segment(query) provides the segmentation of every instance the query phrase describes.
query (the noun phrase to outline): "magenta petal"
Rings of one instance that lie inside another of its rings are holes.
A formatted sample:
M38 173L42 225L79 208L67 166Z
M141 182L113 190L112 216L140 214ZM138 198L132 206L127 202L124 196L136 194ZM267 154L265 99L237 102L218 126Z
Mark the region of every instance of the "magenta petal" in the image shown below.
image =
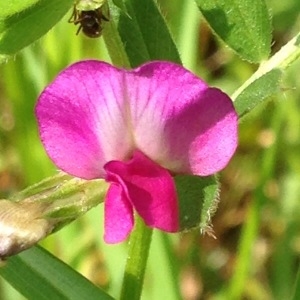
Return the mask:
M137 148L155 162L176 173L187 173L197 175L210 175L220 170L226 165L236 149L237 143L237 116L230 98L219 90L211 88L203 81L181 66L168 62L150 62L136 69L132 73L126 75L134 140Z
M107 193L105 201L105 222L104 229L105 227L104 238L105 242L110 243L118 243L123 241L128 236L132 229L134 223L133 216L133 211L132 207L125 194L122 187L118 184L112 183Z
M90 61L83 61L68 67L41 94L36 109L41 139L49 156L59 168L73 175L88 179L105 177L103 166L110 161L126 161L137 148L153 161L174 173L189 173L197 175L210 175L220 170L226 165L233 154L237 145L237 116L229 96L216 89L209 88L207 84L179 65L168 62L151 62L131 71L118 69L104 62Z
M126 125L126 118L124 90L124 72L104 62L92 61L83 61L72 65L59 74L55 80L43 91L39 98L36 108L36 112L42 141L49 156L59 168L73 175L87 179L104 177L103 165L113 159L124 160L132 151L131 134Z
M107 180L111 182L115 182L122 185L124 191L127 195L133 206L148 226L160 229L169 232L175 232L179 230L179 218L177 198L174 181L168 171L152 161L139 151L136 151L132 159L126 162L116 161L111 161L104 166L107 173Z
M199 99L185 108L178 114L168 121L166 125L167 139L172 150L172 155L176 157L186 157L185 165L183 169L184 172L191 173L196 175L205 176L213 174L224 168L228 163L236 149L238 141L238 116L229 97L218 89L210 88L203 92Z

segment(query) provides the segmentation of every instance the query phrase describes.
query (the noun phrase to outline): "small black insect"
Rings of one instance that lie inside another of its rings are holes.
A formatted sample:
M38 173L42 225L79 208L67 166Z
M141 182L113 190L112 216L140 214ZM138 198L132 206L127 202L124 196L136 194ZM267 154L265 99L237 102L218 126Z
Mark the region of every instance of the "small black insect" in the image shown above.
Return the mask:
M74 7L73 12L72 14L70 20L69 18L69 23L74 23L75 25L80 24L78 29L76 33L77 36L81 30L87 36L91 38L95 38L100 37L103 29L102 25L102 21L109 21L109 19L103 15L102 8L103 7L100 7L94 10L82 11L77 9L75 4Z

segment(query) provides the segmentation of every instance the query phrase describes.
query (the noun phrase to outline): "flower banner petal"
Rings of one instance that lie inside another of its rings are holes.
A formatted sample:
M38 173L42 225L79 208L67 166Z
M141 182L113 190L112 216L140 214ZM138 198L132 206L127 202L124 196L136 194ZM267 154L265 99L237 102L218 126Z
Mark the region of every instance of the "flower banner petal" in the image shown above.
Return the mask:
M127 238L133 227L134 222L133 217L133 210L131 204L127 199L122 187L118 184L112 183L107 193L105 203L105 211L104 238L105 242L110 243L118 243L122 241Z
M228 162L235 150L237 143L237 116L230 98L219 90L208 87L206 83L181 66L170 62L151 62L131 71L118 69L105 63L96 61L84 61L72 65L60 74L55 81L46 88L40 97L36 109L41 137L47 152L56 165L70 174L88 179L104 177L103 165L110 160L124 161L130 158L135 149L138 149L155 162L175 173L185 173L197 175L209 175L222 169Z
M115 182L122 185L124 193L127 195L133 206L148 226L160 229L169 232L175 232L179 230L179 220L178 205L174 181L169 172L152 161L139 151L136 151L132 159L126 162L112 161L105 165L105 169L107 173L107 180L111 182Z

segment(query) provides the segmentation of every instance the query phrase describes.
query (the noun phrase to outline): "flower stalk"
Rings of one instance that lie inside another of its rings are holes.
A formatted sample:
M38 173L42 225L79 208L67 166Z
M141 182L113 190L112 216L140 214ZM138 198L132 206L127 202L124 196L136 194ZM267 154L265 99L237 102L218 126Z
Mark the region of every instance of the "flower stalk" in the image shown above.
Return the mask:
M145 225L142 219L136 214L135 223L135 227L130 237L129 243L129 247L126 265L124 275L121 293L120 300L136 300L140 299L141 294L144 280L144 276L149 253L153 230Z

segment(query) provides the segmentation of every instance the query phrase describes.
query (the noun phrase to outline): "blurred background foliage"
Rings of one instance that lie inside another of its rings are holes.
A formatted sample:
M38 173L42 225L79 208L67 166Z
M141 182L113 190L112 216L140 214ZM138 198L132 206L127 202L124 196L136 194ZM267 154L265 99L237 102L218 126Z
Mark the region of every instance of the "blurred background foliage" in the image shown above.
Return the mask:
M196 231L178 235L167 235L155 231L151 247L142 299L185 299L189 300L204 299L291 299L299 266L300 240L300 79L299 73L300 62L296 62L285 75L280 92L265 105L250 113L240 124L240 139L238 151L228 166L219 176L222 184L220 205L213 219L214 238ZM34 106L39 93L54 77L61 70L71 63L86 58L93 58L110 61L102 39L89 39L81 34L75 35L77 30L73 24L68 24L71 10L48 34L0 67L0 198L6 198L16 192L48 176L55 174L56 170L46 155L39 140L34 115ZM159 0L160 5L180 52L184 65L211 84L231 94L256 70L257 66L243 61L213 35L193 1L171 0ZM115 297L119 296L126 256L126 245L106 245L103 241L103 207L99 206L89 212L82 218L42 242L43 246ZM268 0L267 4L273 17L273 54L300 30L300 0ZM25 299L1 279L0 284L0 299L7 300Z

